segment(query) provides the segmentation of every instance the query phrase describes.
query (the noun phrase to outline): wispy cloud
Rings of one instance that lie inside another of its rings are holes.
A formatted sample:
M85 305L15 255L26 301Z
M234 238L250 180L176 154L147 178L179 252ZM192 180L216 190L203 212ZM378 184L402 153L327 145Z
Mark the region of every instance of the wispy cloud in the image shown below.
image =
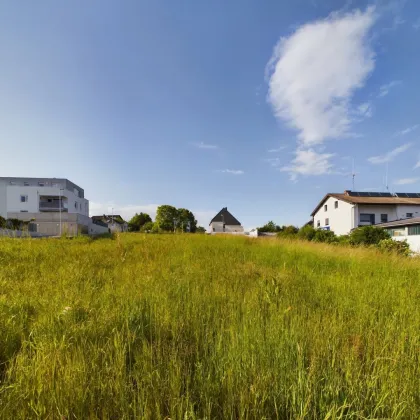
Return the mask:
M201 143L192 143L192 145L200 149L205 149L212 150L220 148L216 145L212 144L207 144L203 142L199 142Z
M405 135L410 133L416 130L419 126L420 125L414 125L412 126L397 132L395 135Z
M235 175L243 175L245 171L241 170L225 169L224 170L220 170L219 172L224 173Z
M420 28L420 18L418 19L414 22L412 26L415 31L418 31Z
M368 118L372 117L373 113L372 104L370 101L368 101L361 104L357 107L357 114L361 117Z
M295 160L285 169L292 174L324 174L332 166L327 160L333 155L325 153L318 153L312 148L323 143L328 139L338 138L350 135L354 112L351 101L354 92L363 86L368 76L375 69L374 55L368 36L375 20L374 8L370 7L363 12L358 10L346 14L334 13L327 18L300 26L291 36L280 39L266 68L266 77L269 85L268 100L276 117L285 122L298 132L298 147ZM369 113L369 108L365 107L362 111Z
M333 166L329 159L334 156L333 154L323 153L318 153L311 149L304 150L302 149L298 149L295 153L295 158L290 164L279 169L284 172L289 172L291 180L296 180L297 175L320 175L330 173Z
M383 155L374 156L369 158L368 161L373 164L379 164L386 163L391 161L397 156L406 151L410 148L412 144L410 143L406 143L394 149Z
M395 80L381 86L380 87L378 97L383 97L389 94L390 90L395 87L399 85L401 85L402 82L399 80Z
M420 156L419 156L417 161L414 167L413 168L413 169L417 169L420 168Z
M405 185L414 184L418 182L419 182L420 178L418 177L414 177L416 178L405 178L399 179L394 182L394 185Z
M274 149L270 149L266 152L271 153L277 153L287 148L287 146L285 145L283 145L279 147Z

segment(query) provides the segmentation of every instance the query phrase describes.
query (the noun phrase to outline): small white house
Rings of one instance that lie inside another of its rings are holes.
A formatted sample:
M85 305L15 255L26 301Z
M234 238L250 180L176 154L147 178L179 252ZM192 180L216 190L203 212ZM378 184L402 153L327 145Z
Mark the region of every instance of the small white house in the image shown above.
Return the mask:
M312 213L313 222L315 228L333 231L337 235L342 235L350 233L352 229L362 226L369 225L374 225L391 221L416 217L420 217L420 194L414 193L398 193L360 192L346 191L343 193L329 193L320 201Z
M212 219L209 225L210 227L210 233L216 234L217 233L242 234L244 234L244 229L241 224L227 209L227 207L225 207Z

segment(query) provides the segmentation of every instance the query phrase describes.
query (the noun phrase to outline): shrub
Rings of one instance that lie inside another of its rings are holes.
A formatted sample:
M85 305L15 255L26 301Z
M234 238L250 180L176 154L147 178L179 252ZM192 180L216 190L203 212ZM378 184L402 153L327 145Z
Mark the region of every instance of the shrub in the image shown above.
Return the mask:
M0 217L0 228L6 228L6 219L1 216Z
M147 233L148 233L152 232L155 224L151 221L148 221L150 222L146 222L140 229L140 232Z
M409 244L405 241L397 241L390 238L388 239L384 239L379 242L377 246L380 251L387 253L394 253L400 255L409 256L411 252L409 246Z
M6 226L13 230L18 230L21 228L22 224L22 223L19 219L13 218L7 219Z
M333 231L323 230L320 229L316 230L315 235L313 239L314 242L333 243L334 243L338 242L337 238Z
M389 235L388 232L381 228L376 227L372 226L363 226L365 227L360 227L352 231L350 235L350 243L353 245L378 245L380 241L385 239L389 239Z
M314 238L316 234L316 230L312 227L314 226L306 225L299 229L297 235L300 239L305 240L312 241Z
M283 226L281 231L277 233L277 236L282 238L287 237L295 237L299 230L297 227L291 225L289 226Z

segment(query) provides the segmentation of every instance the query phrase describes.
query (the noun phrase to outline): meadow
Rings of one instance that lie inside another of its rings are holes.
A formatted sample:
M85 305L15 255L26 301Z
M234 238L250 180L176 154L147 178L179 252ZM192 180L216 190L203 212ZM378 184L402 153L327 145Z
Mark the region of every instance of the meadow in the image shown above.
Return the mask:
M370 250L295 241L197 235L155 235L125 234L113 239L0 239L0 419L9 419L362 419L369 418L420 419L420 259L385 255Z

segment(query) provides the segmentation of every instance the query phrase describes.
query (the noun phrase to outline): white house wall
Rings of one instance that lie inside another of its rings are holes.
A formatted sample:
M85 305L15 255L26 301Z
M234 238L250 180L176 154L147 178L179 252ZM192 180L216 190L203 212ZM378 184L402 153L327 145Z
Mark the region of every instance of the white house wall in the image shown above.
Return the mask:
M375 214L375 224L381 223L381 214L387 214L388 218L387 221L397 220L397 216L396 205L374 205L358 204L357 207L358 211L357 212L357 221L356 226L370 225L372 223L364 223L360 222L360 214Z
M420 217L420 205L397 205L397 212L396 210L397 215L396 220L403 219L407 218L406 214L408 213L412 213L414 218L415 217Z
M18 213L22 211L26 211L31 213L35 213L39 212L39 196L62 196L67 198L68 213L77 213L88 216L89 214L89 209L88 200L78 197L72 191L66 190L60 192L60 187L42 187L10 185L6 185L7 190L6 203L8 213ZM28 196L28 202L21 202L21 196L23 195ZM77 207L76 209L75 203L77 203ZM0 202L4 202L1 199Z
M221 222L213 222L210 226L210 232L213 233L242 233L244 232L244 228L240 225L225 225L225 229L223 229L223 223Z
M332 231L337 235L341 235L348 234L355 225L355 213L353 209L353 205L337 199L333 197L329 197L323 204L314 216L314 227L317 228L318 226L317 222L320 221L320 228L325 228L329 226L331 231ZM325 219L329 218L329 225L325 224ZM338 208L335 208L335 202L338 201ZM327 205L327 211L323 210L325 205Z

